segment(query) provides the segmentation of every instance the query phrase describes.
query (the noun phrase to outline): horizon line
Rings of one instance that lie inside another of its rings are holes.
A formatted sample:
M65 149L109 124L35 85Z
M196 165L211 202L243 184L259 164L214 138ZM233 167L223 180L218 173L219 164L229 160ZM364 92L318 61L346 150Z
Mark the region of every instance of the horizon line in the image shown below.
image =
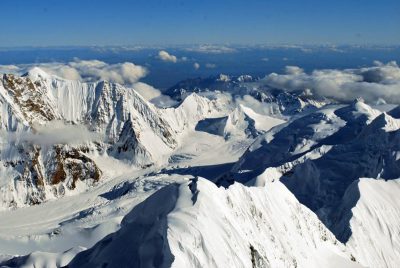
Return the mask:
M327 47L350 47L354 48L359 47L400 47L400 44L391 44L369 43L368 44L362 43L258 43L252 44L230 43L204 43L168 44L143 44L137 43L135 44L124 44L92 45L89 44L85 45L26 45L8 46L4 46L0 45L0 49L13 49L36 48L38 49L43 48L128 48L145 49L168 48L186 48L200 46L222 46L236 48L257 48L270 47L291 48L314 47L318 47L322 48Z

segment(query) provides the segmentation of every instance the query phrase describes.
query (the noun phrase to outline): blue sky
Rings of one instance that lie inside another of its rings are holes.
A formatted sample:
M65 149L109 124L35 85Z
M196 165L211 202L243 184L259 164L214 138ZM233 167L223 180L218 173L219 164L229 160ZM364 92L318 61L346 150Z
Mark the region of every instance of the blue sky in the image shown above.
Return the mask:
M266 0L262 1L252 0L210 1L195 0L179 1L171 0L167 1L139 0L134 1L120 0L107 1L103 0L92 1L86 0L43 0L39 1L27 0L2 0L0 22L1 28L0 47L25 46L98 45L125 45L144 44L159 45L204 43L235 44L363 44L400 44L400 0L338 0L334 1L314 0Z

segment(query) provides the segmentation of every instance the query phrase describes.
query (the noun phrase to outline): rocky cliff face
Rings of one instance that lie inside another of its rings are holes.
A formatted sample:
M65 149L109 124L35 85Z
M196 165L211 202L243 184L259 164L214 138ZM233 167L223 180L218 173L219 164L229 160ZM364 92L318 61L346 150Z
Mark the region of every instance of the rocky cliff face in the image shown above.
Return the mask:
M61 196L78 188L92 185L100 180L102 173L94 161L85 155L88 149L83 147L72 147L65 145L55 145L49 148L32 145L24 144L22 145L17 145L17 151L13 156L8 159L2 159L0 163L2 164L1 171L2 174L12 175L12 177L2 178L2 180L8 179L0 189L0 194L3 207L15 207L38 204L44 201Z

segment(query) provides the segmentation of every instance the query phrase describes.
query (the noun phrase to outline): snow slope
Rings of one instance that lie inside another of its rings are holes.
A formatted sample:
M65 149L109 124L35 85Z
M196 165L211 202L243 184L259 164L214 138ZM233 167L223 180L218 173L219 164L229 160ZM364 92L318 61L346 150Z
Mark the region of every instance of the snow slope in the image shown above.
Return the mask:
M182 184L173 184L164 188L133 209L123 220L121 230L106 237L92 248L77 255L68 266L73 267L149 267L288 267L292 266L307 267L360 267L352 258L343 245L330 233L310 210L300 204L281 182L270 183L263 188L249 188L237 183L228 189L218 188L212 183L202 178L196 178Z
M362 178L358 181L353 183L345 193L341 206L341 212L351 218L350 223L351 236L346 244L348 248L361 264L370 267L397 267L400 259L400 228L399 224L400 214L400 202L399 198L400 188L400 180L398 179L388 181L366 178ZM346 221L337 223L335 227L346 232L349 223ZM359 196L359 198L354 206L354 196Z

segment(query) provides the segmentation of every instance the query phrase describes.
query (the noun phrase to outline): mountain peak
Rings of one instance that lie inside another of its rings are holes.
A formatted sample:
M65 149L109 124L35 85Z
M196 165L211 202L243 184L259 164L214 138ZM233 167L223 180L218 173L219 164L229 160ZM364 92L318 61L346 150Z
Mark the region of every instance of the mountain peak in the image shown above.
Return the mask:
M22 75L30 78L34 80L38 79L39 78L47 79L51 77L51 75L49 74L41 68L39 67L34 67L30 69L29 70L26 74Z
M400 120L396 119L392 117L388 114L384 112L373 120L369 126L370 126L370 128L376 131L376 129L383 129L386 131L384 132L389 132L398 130L400 127L400 123L399 125Z

